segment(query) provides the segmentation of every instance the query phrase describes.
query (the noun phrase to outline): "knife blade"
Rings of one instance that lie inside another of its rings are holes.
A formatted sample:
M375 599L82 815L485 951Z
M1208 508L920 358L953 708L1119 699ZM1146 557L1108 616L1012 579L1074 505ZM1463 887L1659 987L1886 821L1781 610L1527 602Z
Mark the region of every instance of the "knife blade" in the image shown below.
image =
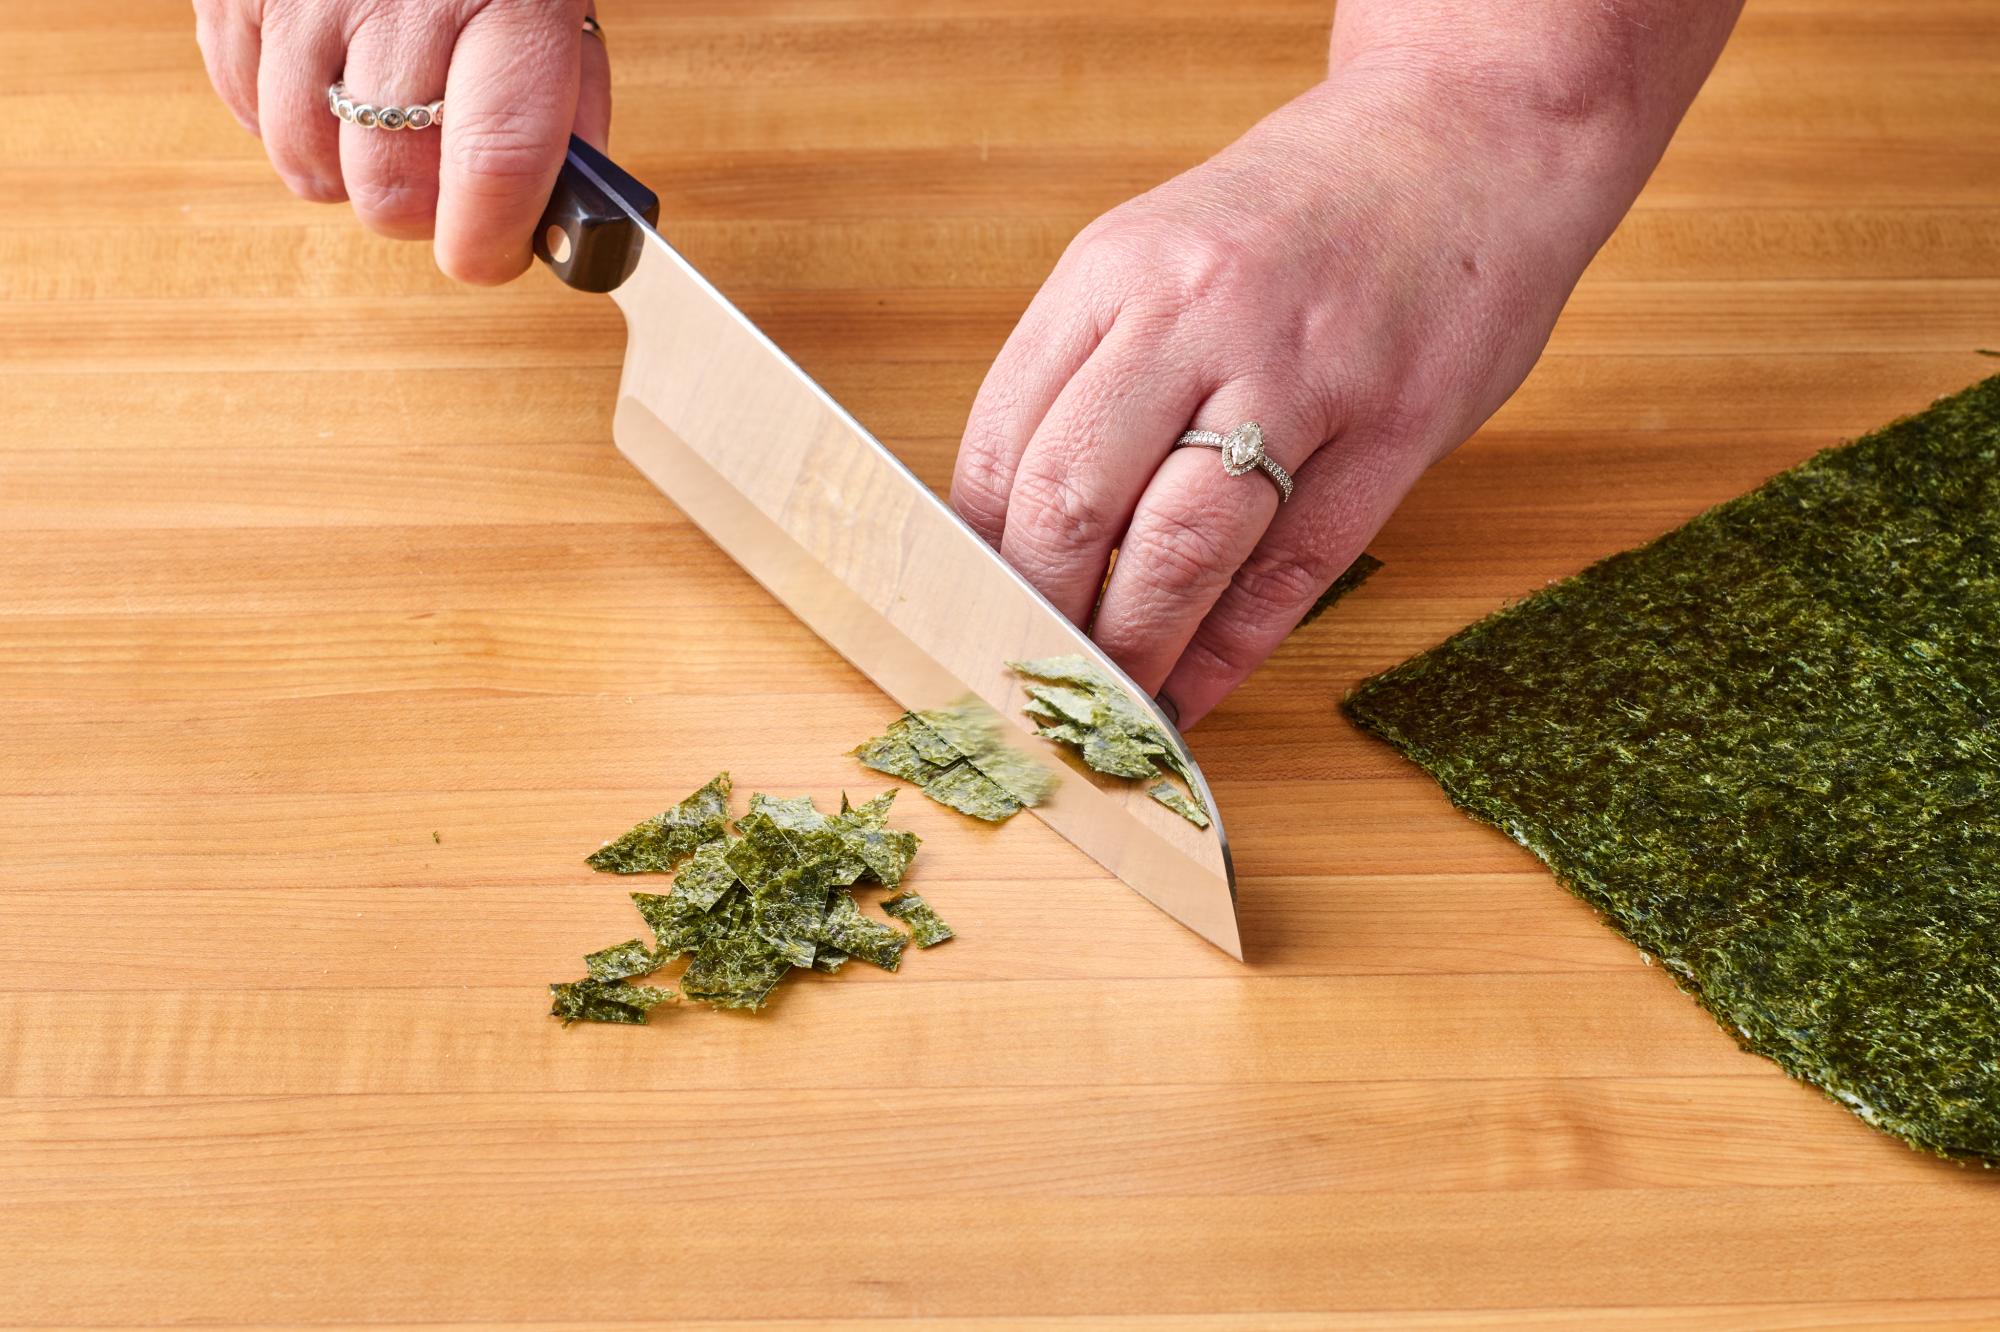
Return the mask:
M571 287L610 294L627 318L628 341L613 429L616 445L641 472L763 587L905 709L916 711L953 705L971 695L989 707L1008 744L1039 757L1063 778L1034 814L1161 910L1228 954L1241 959L1233 868L1219 808L1172 721L1110 659L665 241L657 229L657 196L588 145L574 139L535 241L536 253ZM1025 690L1008 661L1067 655L1091 660L1178 748L1212 824L1200 830L1148 796L1144 784L1107 779L1072 766L1021 722Z

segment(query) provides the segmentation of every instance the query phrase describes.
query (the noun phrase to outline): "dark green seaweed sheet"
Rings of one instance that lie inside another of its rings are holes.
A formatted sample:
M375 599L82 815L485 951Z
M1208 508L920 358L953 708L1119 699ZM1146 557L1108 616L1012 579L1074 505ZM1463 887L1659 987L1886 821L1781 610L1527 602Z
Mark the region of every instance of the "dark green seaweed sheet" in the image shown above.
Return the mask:
M1460 807L1509 833L1676 978L1747 1045L1907 1143L1956 1158L2000 1162L2000 376L1846 446L1823 454L1645 547L1615 556L1463 631L1439 647L1362 684L1344 704L1350 716L1425 767Z
M1364 552L1353 561L1320 596L1295 626L1294 631L1306 628L1383 567L1382 562L1372 555Z

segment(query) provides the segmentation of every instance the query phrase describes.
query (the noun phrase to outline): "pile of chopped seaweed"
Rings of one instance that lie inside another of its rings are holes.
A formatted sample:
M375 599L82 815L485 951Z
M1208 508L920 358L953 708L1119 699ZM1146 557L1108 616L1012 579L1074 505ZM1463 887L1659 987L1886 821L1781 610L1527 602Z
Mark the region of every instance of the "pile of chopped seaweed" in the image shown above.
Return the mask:
M924 949L954 937L951 930L919 895L899 888L916 854L919 838L887 826L893 790L853 808L843 795L840 813L825 816L805 797L780 800L756 793L733 833L729 830L730 779L725 772L664 813L647 820L587 858L592 867L608 873L674 873L670 892L630 894L655 938L651 947L638 937L585 956L586 977L552 985L552 1015L563 1020L643 1024L650 1009L677 996L674 991L635 984L681 956L691 956L678 981L678 997L722 1008L759 1009L792 969L834 972L852 958L895 972L908 943ZM894 892L882 909L911 925L910 935L862 913L853 889L878 886Z
M1437 648L1362 684L1345 703L1351 717L1429 770L1455 803L1528 847L1755 1050L1903 1141L1951 1158L2000 1162L2000 376L1785 473L1643 548L1616 556L1468 628Z

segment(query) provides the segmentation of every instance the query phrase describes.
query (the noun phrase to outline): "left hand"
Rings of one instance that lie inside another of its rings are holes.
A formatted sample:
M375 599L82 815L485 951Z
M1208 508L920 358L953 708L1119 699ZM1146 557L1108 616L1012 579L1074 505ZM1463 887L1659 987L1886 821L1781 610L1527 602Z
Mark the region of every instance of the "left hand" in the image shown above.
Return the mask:
M1163 694L1185 727L1196 723L1277 647L1328 585L1360 553L1423 470L1466 438L1512 393L1534 363L1577 276L1629 201L1620 172L1600 169L1601 140L1579 151L1524 131L1517 113L1399 68L1350 68L1291 103L1215 158L1097 219L1071 245L998 356L973 407L952 483L952 503L1021 572L1100 643L1143 688ZM1288 504L1263 473L1227 477L1215 450L1171 447L1190 426L1224 432L1249 419L1261 423L1269 455L1297 478Z

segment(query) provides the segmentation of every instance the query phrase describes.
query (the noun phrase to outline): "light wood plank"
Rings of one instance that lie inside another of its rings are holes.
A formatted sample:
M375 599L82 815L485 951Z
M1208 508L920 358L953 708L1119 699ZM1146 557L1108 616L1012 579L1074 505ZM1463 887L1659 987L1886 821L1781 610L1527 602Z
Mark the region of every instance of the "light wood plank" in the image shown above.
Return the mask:
M844 754L894 709L770 602L608 446L624 334L616 311L535 275L498 292L454 289L414 247L365 236L344 209L295 202L206 87L184 0L74 0L0 10L0 647L0 1326L862 1328L896 1323L957 1329L1974 1328L2000 1323L2000 1178L1913 1154L1751 1055L1513 845L1339 718L1342 690L1543 582L1662 532L1798 460L1999 368L1973 350L2000 344L2000 19L1991 0L1752 0L1724 61L1631 215L1587 272L1541 366L1475 441L1429 474L1374 546L1384 572L1280 653L1194 737L1233 837L1249 965L1205 948L1029 818L991 830L905 794L899 813L926 841L915 879L962 935L901 969L804 979L761 1018L669 1010L649 1030L556 1027L541 986L640 926L622 880L590 873L580 855L726 765L743 788L834 795L887 785ZM606 0L618 81L617 154L663 193L668 234L929 482L942 487L984 366L1072 235L1096 213L1188 167L1318 75L1326 0L1128 0Z

